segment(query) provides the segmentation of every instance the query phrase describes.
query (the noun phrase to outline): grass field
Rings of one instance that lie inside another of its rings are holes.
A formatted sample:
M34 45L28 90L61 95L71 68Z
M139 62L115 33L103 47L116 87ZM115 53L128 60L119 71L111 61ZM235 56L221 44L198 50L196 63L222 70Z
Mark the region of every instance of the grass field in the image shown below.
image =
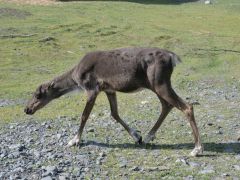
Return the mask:
M218 146L214 146L212 151L210 142L222 142L221 138L227 141L234 140L237 132L240 128L231 129L233 124L239 125L240 81L240 0L214 0L212 5L205 5L201 2L183 2L152 0L133 1L74 1L45 5L34 5L0 2L0 122L2 126L14 122L22 122L31 120L44 121L61 117L77 117L82 111L85 101L84 94L74 93L63 97L53 102L33 116L26 116L23 112L24 104L31 94L39 84L45 82L66 71L76 64L86 52L97 50L131 46L152 46L161 47L176 52L184 62L175 69L172 77L173 85L176 90L183 98L187 98L191 101L199 101L201 105L196 107L196 115L202 133L203 139L207 143L207 150L215 155L222 152L220 159L214 159L215 157L206 156L194 161L210 162L216 166L216 171L211 174L198 174L198 169L190 173L195 177L209 179L221 175L221 173L228 172L235 177L240 177L240 172L231 170L230 165L223 166L219 165L229 158L235 163L239 163L233 156L223 151L214 151ZM145 133L149 130L149 125L141 126L141 120L146 119L152 126L159 113L158 108L159 104L154 95L147 91L141 93L128 95L119 93L119 103L121 115L131 124ZM190 130L181 114L176 110L166 121L158 135L158 143L192 143L192 135L187 134ZM170 157L172 171L161 171L145 177L163 177L182 178L189 174L189 169L179 170L180 165L175 162L174 150L166 148L162 151L161 158ZM102 168L108 169L111 178L120 171L116 163L116 158L123 155L120 151L111 153ZM203 128L210 121L215 123L218 117L224 117L225 121L221 121L220 125L227 128L226 133L221 137L214 135L212 127ZM157 167L157 161L149 165L149 157L141 159L135 159L134 148L129 148L123 150L125 156L132 160L129 162ZM104 110L108 110L108 105L105 95L100 95L94 108L95 114L100 114ZM112 135L115 129L109 130L98 124L100 138L96 140L101 141L105 134ZM143 174L134 171L132 178L143 179ZM152 102L146 108L140 103L147 100ZM233 153L240 153L240 146L234 146ZM181 120L174 123L169 120L181 117ZM187 155L186 148L178 151ZM94 118L88 123L97 124ZM178 137L178 130L182 137ZM123 143L131 140L127 138ZM153 155L151 161L155 161ZM165 163L161 161L160 166Z
M27 99L31 93L39 83L44 82L65 71L77 63L86 52L98 49L109 49L128 46L155 46L169 49L180 55L184 63L177 68L173 76L174 85L184 87L184 82L190 80L194 80L214 79L221 84L221 80L225 80L232 83L232 76L234 81L239 80L240 75L239 70L239 53L230 52L225 50L240 50L239 23L239 2L236 0L231 2L219 1L211 6L207 6L200 3L166 4L159 1L140 1L140 3L135 3L120 1L114 2L88 2L74 2L48 6L36 6L9 4L1 3L0 19L1 23L0 35L1 35L0 59L1 63L0 76L1 86L0 99ZM10 121L16 118L25 118L22 113L22 107L18 106L10 106L12 107L1 108L1 121ZM23 37L7 38L6 35L33 35L29 37ZM43 116L48 118L57 115L54 113L50 115L45 111ZM51 36L53 40L45 41L43 40ZM58 112L62 107L53 108ZM2 9L10 8L9 12ZM191 76L185 77L186 73ZM17 11L11 10L11 7ZM56 107L55 103L52 107ZM64 112L68 114L71 112Z

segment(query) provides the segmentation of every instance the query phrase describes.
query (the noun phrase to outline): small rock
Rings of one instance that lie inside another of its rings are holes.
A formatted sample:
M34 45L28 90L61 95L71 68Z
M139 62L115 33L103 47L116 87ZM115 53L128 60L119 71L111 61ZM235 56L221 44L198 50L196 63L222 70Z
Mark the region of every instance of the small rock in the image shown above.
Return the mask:
M84 167L84 171L87 172L90 170L87 166L85 169Z
M183 180L193 180L195 178L191 175L188 176L183 178Z
M95 131L94 128L91 128L87 129L87 132L94 132Z
M141 104L144 105L150 102L146 101L141 101Z
M48 129L51 129L53 127L49 124L45 126L47 130Z
M158 167L148 167L147 170L150 172L159 170L158 169Z
M204 4L205 3L207 5L211 4L211 1L209 0L205 0Z
M240 171L240 166L238 165L233 165L234 169Z
M201 171L200 170L200 174L205 174L214 173L215 171L211 169L205 169Z
M40 125L43 126L44 126L48 123L44 122Z
M39 42L44 42L53 41L57 40L53 37L46 37L44 38L39 40Z
M9 159L14 158L18 158L20 156L20 152L16 151L8 155L8 158L11 158Z
M21 149L22 148L20 147L25 145L17 144L13 144L8 147L11 149L17 149L17 150Z
M4 172L0 172L0 179L4 179L3 178L5 174Z
M28 145L29 144L34 142L33 138L28 138L30 139L26 139L25 141Z
M127 166L128 165L124 162L123 162L119 164L119 167L122 168L126 168Z
M63 136L61 134L57 134L57 138L58 140Z
M189 165L185 158L179 158L175 161L178 162L180 162L186 165Z
M233 175L232 180L239 180L239 177L234 176Z
M102 158L106 156L106 153L104 152L100 152L99 154L99 158L100 157Z
M39 151L34 151L33 153L36 158L39 159L41 155Z
M19 150L20 152L26 149L25 145L21 144L18 148L18 152Z
M65 180L70 179L69 176L70 178L70 174L68 173L63 173L59 175L59 180Z
M67 180L67 177L63 175L60 175L59 178L59 180Z
M240 160L240 154L239 154L235 156L235 159Z
M12 171L15 173L20 173L24 172L24 169L21 167L19 167L15 169Z
M77 177L81 175L81 168L76 167L76 168L73 169L72 174L76 176Z
M44 177L52 175L55 176L57 174L58 170L56 166L48 166L46 167L42 167L42 168L45 172L41 175Z
M188 162L188 163L190 166L191 167L195 168L200 166L200 164L195 162Z
M208 126L212 126L214 124L210 122L207 123Z
M104 116L104 113L101 112L97 115L100 117Z
M141 169L137 166L134 166L128 170L132 171L140 171Z
M158 170L161 171L170 170L170 168L165 166L158 166Z
M97 159L96 161L96 165L101 165L102 163L100 159Z
M229 177L231 175L227 173L223 173L222 176L223 177Z
M47 176L41 179L42 180L52 180L52 177L51 176Z
M214 173L215 172L212 166L208 166L206 167L198 173L202 174L207 174Z

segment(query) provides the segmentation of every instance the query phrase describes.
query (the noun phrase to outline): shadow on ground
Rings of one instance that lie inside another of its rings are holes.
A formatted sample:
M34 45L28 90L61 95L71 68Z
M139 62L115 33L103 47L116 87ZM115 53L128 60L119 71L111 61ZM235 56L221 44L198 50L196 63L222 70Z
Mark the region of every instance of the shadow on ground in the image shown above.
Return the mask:
M81 147L91 145L108 148L133 149L192 149L194 148L194 144L190 143L174 144L155 144L141 145L129 143L119 144L112 144L104 143L93 141L87 141L81 145ZM214 152L217 153L221 153L236 154L240 153L240 143L236 142L237 143L218 143L210 142L208 143L203 143L204 147L204 151Z
M143 4L163 4L176 5L184 3L194 2L201 1L199 0L115 0L117 1L111 0L96 0L98 1L102 1L102 2L106 1L111 2L121 2L119 1L126 2L138 3ZM80 1L97 1L95 0L57 0L63 2Z

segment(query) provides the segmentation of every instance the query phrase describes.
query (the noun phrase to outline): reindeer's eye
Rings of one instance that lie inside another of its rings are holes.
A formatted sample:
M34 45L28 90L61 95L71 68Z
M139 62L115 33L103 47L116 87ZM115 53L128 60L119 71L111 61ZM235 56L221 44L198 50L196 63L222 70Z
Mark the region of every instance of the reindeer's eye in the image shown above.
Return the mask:
M41 99L41 95L42 94L38 93L34 96L38 99Z

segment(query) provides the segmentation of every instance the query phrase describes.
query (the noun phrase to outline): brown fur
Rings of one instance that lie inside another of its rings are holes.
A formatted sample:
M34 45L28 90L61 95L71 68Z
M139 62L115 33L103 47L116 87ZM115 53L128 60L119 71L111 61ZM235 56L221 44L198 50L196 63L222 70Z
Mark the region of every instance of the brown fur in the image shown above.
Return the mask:
M169 51L156 48L124 48L107 51L97 51L86 54L79 63L73 69L49 82L38 87L33 97L29 102L25 110L26 114L32 114L52 100L59 97L64 94L77 88L86 90L88 98L81 119L81 123L77 134L74 139L69 142L69 145L77 144L80 140L83 129L95 102L97 96L100 91L104 91L108 98L110 104L112 116L126 129L136 142L141 143L142 138L136 131L132 129L119 117L117 107L116 91L125 92L133 92L145 88L154 92L158 97L162 105L162 112L157 122L148 134L148 135L144 141L147 143L154 138L156 132L171 109L175 107L182 111L186 116L189 121L193 131L195 142L195 148L192 153L192 155L197 155L203 150L195 120L194 118L193 107L182 100L174 91L171 86L171 75L176 64L181 61L177 55Z

